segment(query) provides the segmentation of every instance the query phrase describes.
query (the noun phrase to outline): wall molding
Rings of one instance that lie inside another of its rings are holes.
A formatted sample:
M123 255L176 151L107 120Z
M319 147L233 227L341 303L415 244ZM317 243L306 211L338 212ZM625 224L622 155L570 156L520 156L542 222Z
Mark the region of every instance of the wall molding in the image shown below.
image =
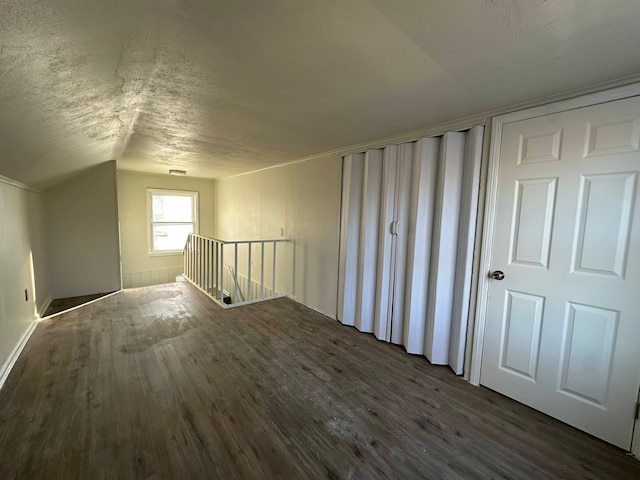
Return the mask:
M0 183L2 183L18 188L34 193L42 194L42 191L29 186L21 182L0 175Z
M43 302L39 309L37 307L39 318L44 318L46 312L50 305L53 300L53 299L52 295L49 295L47 299Z
M417 129L393 135L380 139L349 145L320 153L243 173L218 178L214 180L220 180L237 177L304 162L328 156L344 156L390 145L415 141L424 137L438 136L450 131L460 131L467 130L475 126L488 126L492 117L503 115L537 107L554 104L562 101L581 98L589 95L629 86L633 89L635 83L640 82L640 73L610 81L600 83L573 91L568 91L514 104L448 121L441 122Z
M16 362L26 345L32 334L35 330L38 324L38 320L34 319L26 330L17 344L0 370L0 390L2 389L12 370Z

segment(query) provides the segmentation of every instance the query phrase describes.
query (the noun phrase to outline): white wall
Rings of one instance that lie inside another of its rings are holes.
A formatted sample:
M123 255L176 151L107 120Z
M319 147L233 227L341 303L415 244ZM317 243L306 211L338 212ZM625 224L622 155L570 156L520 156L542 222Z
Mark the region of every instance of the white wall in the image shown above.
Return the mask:
M148 243L147 188L195 191L199 192L199 210L200 234L211 237L214 233L214 181L210 180L166 175L145 174L136 172L118 171L118 193L123 281L124 288L166 283L174 280L176 275L183 272L183 262L182 255L148 256Z
M48 280L47 269L44 247L44 238L43 203L41 195L22 187L17 186L0 177L0 379L2 377L12 352L32 324L38 314L43 315L46 307L51 298ZM28 290L26 302L24 289Z
M269 239L286 238L290 241L285 263L278 276L277 290L312 308L332 317L336 317L337 305L338 251L340 215L341 157L336 154L307 161L274 168L250 174L216 180L216 237L227 240Z
M50 277L54 298L63 298L118 290L121 286L115 161L110 161L88 169L44 191Z

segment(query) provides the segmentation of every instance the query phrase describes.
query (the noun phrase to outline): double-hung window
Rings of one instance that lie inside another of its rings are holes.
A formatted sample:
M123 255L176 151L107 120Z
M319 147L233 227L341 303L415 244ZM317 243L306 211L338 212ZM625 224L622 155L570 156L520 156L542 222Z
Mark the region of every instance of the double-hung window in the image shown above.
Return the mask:
M148 198L149 230L149 255L163 255L178 254L182 252L189 233L198 233L198 192L154 189L147 189Z

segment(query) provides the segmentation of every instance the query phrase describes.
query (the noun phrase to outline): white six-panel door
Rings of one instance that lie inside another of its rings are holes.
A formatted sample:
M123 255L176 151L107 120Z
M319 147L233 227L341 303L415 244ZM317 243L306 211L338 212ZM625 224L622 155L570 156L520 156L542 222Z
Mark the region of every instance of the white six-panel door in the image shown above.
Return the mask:
M640 380L640 200L637 190L640 171L640 97L634 98L503 124L500 131L498 188L490 270L504 272L504 280L491 279L489 286L480 383L625 449L630 447Z

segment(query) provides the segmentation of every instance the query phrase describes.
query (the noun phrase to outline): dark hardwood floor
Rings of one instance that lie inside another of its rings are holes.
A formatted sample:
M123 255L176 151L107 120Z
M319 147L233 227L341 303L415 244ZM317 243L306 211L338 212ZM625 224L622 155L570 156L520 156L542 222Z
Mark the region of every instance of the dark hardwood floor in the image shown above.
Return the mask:
M43 317L50 316L89 302L107 295L114 292L103 293L93 294L75 297L71 297L56 299L52 300Z
M478 388L453 375L448 368L431 366L424 358L408 355L399 347L386 344L286 299L224 311L185 282L125 291L40 323L0 394L0 479L321 479L462 479L477 478L640 479L640 463L613 447L484 388Z

